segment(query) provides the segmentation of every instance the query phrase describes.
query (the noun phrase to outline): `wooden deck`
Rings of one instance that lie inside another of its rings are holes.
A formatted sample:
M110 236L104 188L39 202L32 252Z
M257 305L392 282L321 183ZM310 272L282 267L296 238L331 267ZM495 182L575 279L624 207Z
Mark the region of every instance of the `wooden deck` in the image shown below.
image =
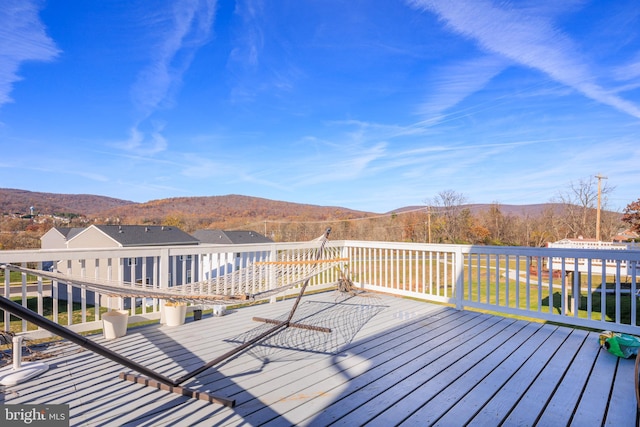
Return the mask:
M184 385L236 400L236 406L229 408L138 385L118 378L119 372L132 372L102 357L65 342L50 346L49 371L30 382L5 389L0 395L3 404L70 404L71 425L202 426L224 425L313 426L400 425L483 426L636 425L637 414L634 387L634 360L622 360L598 348L598 333L517 320L383 295L336 300L335 292L306 296L298 311L301 322L333 328L331 334L292 327L264 343L201 374ZM266 327L251 320L253 316L275 318L288 312L291 300L235 310L222 317L209 317L177 327L151 326L130 329L125 337L110 342L94 336L96 341L173 379L214 358Z

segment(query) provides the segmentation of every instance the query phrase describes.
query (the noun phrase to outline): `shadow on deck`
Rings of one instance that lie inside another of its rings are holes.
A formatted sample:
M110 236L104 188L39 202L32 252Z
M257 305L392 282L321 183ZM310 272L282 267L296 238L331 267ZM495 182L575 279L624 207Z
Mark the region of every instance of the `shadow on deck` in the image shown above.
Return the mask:
M495 316L384 295L336 299L335 292L304 297L295 321L331 328L331 333L293 327L197 376L184 385L235 399L236 407L230 408L199 401L117 379L123 367L68 342L50 347L56 355L46 360L51 368L39 378L4 390L0 397L4 404L49 404L64 403L70 405L71 425L128 425L145 426L168 425L367 425L519 425L636 425L636 408L633 360L620 359L598 348L598 333ZM289 310L290 301L238 309L222 317L210 317L173 328L158 325L131 329L126 336L113 341L94 340L172 378L178 377L259 333L266 326L252 322L252 317L276 318Z

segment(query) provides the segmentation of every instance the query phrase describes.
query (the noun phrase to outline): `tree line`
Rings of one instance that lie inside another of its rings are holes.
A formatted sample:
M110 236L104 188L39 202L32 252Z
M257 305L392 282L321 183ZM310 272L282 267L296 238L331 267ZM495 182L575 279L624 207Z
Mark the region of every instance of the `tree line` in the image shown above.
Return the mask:
M176 226L189 233L202 228L233 230L249 229L262 233L277 242L310 240L323 234L327 227L332 227L331 239L340 240L358 240L524 246L538 247L566 238L595 238L598 231L602 241L610 241L624 228L640 233L640 200L630 203L621 214L606 210L609 195L614 189L606 185L600 189L592 177L571 184L569 188L555 196L542 212L535 214L523 212L518 214L506 213L500 203L496 202L481 210L473 210L465 195L453 190L445 190L426 200L423 206L410 211L356 218L333 217L327 214L328 220L307 219L302 215L288 216L284 213L279 219L261 218L255 215L214 218L177 210L163 217L111 218L103 220L81 216L71 218L65 224L56 224L54 218L24 219L4 216L0 221L0 249L39 248L41 236L53 226L84 227L92 223L107 223ZM597 229L598 210L600 210L600 230Z

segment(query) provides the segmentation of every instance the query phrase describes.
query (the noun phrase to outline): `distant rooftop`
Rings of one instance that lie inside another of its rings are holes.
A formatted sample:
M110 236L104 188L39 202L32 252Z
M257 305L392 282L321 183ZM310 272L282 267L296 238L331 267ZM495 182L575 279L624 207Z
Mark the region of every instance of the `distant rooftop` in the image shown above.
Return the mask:
M247 230L228 231L213 229L201 229L194 232L192 235L202 243L215 244L238 244L261 243L271 243L274 241L255 231Z
M55 229L59 232L68 240L72 238L78 234L86 228L82 227L55 227Z
M165 245L193 245L198 244L197 239L176 227L168 226L117 225L93 225L98 229L119 243L123 246L142 246Z

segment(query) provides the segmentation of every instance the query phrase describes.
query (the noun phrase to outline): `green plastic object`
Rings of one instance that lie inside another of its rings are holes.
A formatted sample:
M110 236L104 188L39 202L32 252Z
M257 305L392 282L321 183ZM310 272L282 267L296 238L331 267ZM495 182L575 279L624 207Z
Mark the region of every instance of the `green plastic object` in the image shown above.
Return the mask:
M640 348L640 338L632 335L621 333L616 333L609 331L605 331L600 334L600 345L610 353L622 358L636 357Z

